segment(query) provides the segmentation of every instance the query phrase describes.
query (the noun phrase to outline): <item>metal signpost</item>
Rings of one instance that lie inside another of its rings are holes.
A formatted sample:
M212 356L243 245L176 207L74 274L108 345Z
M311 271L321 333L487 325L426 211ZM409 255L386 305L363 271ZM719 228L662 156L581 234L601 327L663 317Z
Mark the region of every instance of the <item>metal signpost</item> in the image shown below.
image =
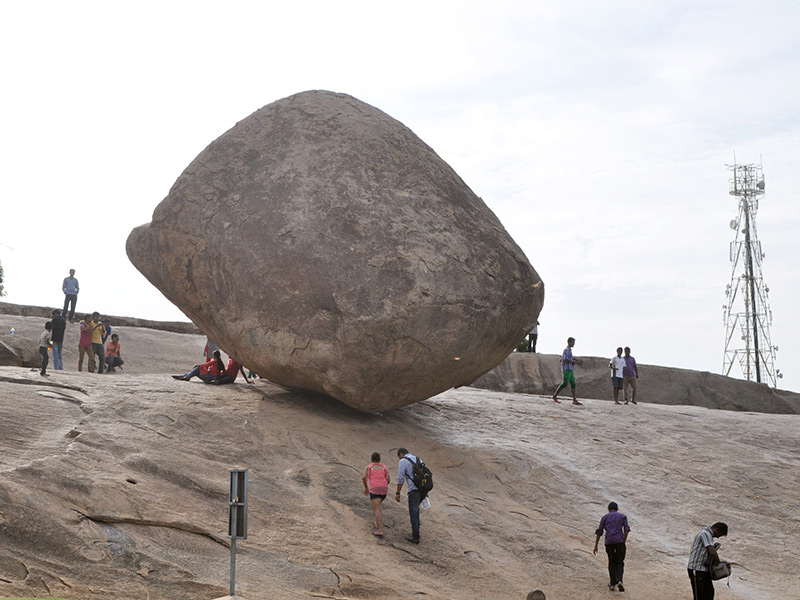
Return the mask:
M236 538L247 539L247 501L248 471L244 469L231 469L230 474L229 519L229 535L231 539L230 596L235 596L235 579L236 545Z

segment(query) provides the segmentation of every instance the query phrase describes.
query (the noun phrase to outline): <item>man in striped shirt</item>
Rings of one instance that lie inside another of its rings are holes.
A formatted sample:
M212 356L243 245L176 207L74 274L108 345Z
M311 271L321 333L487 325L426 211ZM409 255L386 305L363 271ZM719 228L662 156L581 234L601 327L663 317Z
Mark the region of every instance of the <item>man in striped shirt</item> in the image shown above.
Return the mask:
M688 572L693 592L693 600L713 600L714 596L713 582L710 576L709 569L710 564L715 564L719 562L719 557L713 542L713 538L726 536L728 531L727 523L718 522L710 526L706 526L696 534L690 553L688 565Z

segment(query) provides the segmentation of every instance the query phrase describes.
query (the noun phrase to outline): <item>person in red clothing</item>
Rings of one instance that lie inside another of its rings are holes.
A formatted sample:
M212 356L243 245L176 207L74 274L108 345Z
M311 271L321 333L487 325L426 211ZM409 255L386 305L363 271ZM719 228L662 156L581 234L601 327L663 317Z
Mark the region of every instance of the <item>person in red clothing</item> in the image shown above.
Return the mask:
M124 362L120 355L121 348L119 341L119 336L115 333L111 335L111 341L107 344L105 361L106 359L107 368L106 373L110 373L115 372L115 368L118 367L121 369Z
M251 383L244 372L241 364L231 357L227 365L224 370L224 373L209 382L217 385L233 383L236 379L240 371L247 382L247 383Z
M79 352L78 370L82 371L84 356L86 356L88 365L88 369L90 373L95 373L95 363L91 339L91 335L92 331L89 324L91 320L90 315L87 315L85 319L80 321L80 337L78 346Z
M374 524L373 535L379 538L383 538L384 532L381 511L381 504L385 499L388 493L388 487L391 481L390 473L386 465L381 462L381 456L378 452L374 452L371 457L371 462L366 468L362 481L364 485L364 494L369 496L374 512Z
M207 362L200 365L196 365L191 371L183 375L173 375L173 378L184 381L188 381L193 377L197 376L205 383L211 383L222 374L225 372L222 359L218 350L213 353L213 358Z

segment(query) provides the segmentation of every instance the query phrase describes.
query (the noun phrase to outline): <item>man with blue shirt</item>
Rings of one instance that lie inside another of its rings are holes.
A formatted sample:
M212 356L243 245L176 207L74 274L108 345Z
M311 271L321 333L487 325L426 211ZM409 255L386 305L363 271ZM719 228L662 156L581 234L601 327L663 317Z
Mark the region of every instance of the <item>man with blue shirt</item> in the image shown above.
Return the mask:
M580 364L580 360L573 357L572 350L576 340L570 336L567 341L567 346L561 356L562 382L555 391L552 398L555 403L561 403L557 398L558 393L568 385L571 387L572 396L574 405L583 405L576 399L576 382L574 374L574 364Z
M608 571L610 579L609 590L613 591L615 587L621 592L625 592L623 584L624 561L626 553L626 540L630 530L626 515L618 512L618 504L611 501L608 506L608 513L603 516L596 531L596 540L592 554L597 555L599 541L605 530L605 546L608 557Z
M420 492L415 485L413 479L413 465L417 462L417 457L409 453L407 449L400 447L397 452L398 460L399 458L397 480L396 501L400 503L401 491L405 481L408 485L407 491L409 512L412 530L412 536L406 536L406 540L415 544L419 544L420 540Z
M79 291L79 281L74 277L75 273L75 269L69 269L69 276L63 280L62 286L62 290L65 295L65 300L62 315L65 319L69 319L70 322L74 322L75 308ZM69 314L68 311L68 307L70 307Z

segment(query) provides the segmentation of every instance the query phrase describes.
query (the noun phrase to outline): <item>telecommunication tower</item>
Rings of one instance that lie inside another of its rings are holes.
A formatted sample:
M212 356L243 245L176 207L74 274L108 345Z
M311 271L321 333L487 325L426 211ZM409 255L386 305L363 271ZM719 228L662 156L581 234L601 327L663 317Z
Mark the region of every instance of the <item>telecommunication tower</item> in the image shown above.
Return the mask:
M775 388L782 375L775 367L775 356L778 348L772 345L770 334L772 315L768 301L769 288L763 282L761 267L764 254L757 236L756 217L759 200L765 194L765 181L761 165L749 164L725 165L733 174L730 183L729 193L739 199L738 216L730 222L730 227L736 232L735 239L730 245L731 279L725 290L727 304L723 306L726 328L723 367L723 375L729 376L734 365L738 365L746 380L767 383Z

